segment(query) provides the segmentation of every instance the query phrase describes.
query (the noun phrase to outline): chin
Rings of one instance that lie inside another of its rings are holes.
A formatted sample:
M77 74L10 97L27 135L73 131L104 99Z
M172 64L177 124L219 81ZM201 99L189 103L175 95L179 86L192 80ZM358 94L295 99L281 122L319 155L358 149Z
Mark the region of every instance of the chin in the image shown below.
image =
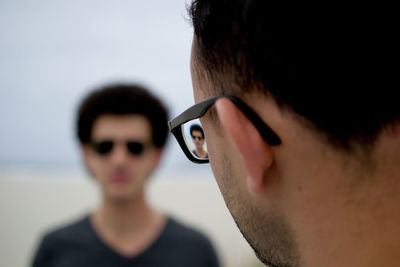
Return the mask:
M137 198L137 194L134 193L130 191L129 192L125 190L109 190L106 194L106 198L110 200L117 201L131 201Z
M121 195L110 195L112 196L108 196L108 198L111 202L118 203L124 203L133 201L135 198L131 196Z

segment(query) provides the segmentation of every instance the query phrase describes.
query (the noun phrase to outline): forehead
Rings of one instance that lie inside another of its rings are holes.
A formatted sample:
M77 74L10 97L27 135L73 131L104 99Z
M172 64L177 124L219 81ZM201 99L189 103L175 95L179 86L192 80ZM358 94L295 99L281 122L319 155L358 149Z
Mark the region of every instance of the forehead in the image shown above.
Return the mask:
M95 139L119 139L123 140L130 139L136 139L149 141L151 139L152 131L151 125L148 119L141 115L116 115L106 114L98 117L95 121L93 125L91 137Z
M197 135L195 134L201 135L201 131L194 129L193 131L192 129L192 134L195 135Z

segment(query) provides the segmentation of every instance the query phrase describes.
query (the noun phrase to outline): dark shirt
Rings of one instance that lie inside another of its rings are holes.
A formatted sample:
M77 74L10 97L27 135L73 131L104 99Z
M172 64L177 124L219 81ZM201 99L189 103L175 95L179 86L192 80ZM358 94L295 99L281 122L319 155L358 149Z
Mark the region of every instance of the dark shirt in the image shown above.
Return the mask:
M82 219L72 224L49 233L45 235L39 247L33 262L33 267L89 267L93 266L98 267L105 267L114 266L123 267L127 266L144 267L219 267L219 265L216 254L209 240L202 234L195 230L181 224L169 217L164 229L156 241L148 248L140 254L132 257L126 257L119 254L99 239L92 226L88 215Z

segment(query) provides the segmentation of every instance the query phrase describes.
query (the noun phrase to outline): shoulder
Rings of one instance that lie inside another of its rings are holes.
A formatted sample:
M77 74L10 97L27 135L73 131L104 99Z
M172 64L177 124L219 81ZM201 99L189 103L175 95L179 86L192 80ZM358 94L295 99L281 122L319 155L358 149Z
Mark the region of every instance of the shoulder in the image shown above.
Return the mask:
M179 258L183 261L187 259L188 263L181 266L219 266L218 261L217 254L209 238L202 232L194 228L180 222L172 218L168 218L168 222L162 235L159 240L158 245L164 247L168 247L168 254L175 258ZM196 265L192 262L196 262Z
M165 239L174 241L174 243L182 244L183 246L192 247L196 247L197 249L208 250L214 250L211 242L205 234L198 230L192 227L182 223L173 218L168 218L167 224L163 234Z
M54 245L57 243L62 243L66 242L79 240L79 238L85 238L89 231L87 230L90 228L89 219L90 217L86 216L80 219L63 225L55 228L45 233L42 239L42 243Z
M170 217L167 222L166 229L167 233L171 235L178 236L181 238L187 239L191 239L208 240L206 236L200 231L199 230L185 224L175 219Z
M36 250L33 260L32 266L37 267L54 266L54 261L58 258L60 254L71 249L75 247L82 247L81 244L86 243L90 240L90 231L87 230L90 229L89 221L89 217L87 216L85 217L73 222L53 229L44 234L41 239L39 245Z

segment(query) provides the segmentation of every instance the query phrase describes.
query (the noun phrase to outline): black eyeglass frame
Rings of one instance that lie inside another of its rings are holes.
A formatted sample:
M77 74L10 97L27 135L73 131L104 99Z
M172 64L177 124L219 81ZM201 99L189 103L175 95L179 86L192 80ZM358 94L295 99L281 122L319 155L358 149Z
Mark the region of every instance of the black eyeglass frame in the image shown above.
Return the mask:
M181 148L189 160L195 163L208 163L210 159L206 158L196 158L191 152L186 144L183 134L182 127L183 124L189 121L203 117L205 114L218 99L222 98L226 98L232 101L254 125L260 134L263 138L269 145L274 146L281 144L281 140L277 134L266 124L263 121L257 114L257 113L241 100L235 96L227 95L221 95L219 96L215 96L204 100L192 106L173 119L168 122L168 124L170 131L175 137Z

